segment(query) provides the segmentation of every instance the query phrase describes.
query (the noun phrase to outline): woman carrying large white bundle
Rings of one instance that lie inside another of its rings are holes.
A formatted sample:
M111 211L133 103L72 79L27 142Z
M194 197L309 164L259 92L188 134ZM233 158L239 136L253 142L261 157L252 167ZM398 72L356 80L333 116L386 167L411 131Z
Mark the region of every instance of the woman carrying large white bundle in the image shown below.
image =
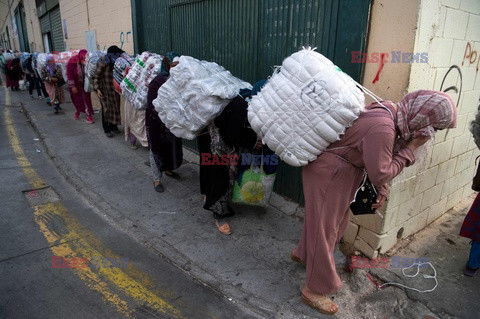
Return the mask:
M387 101L370 105L346 132L340 141L334 143L314 161L303 167L302 175L305 200L305 214L303 231L300 242L291 254L291 259L306 266L306 282L302 290L302 298L303 302L323 313L334 314L339 306L325 295L338 291L343 285L336 271L333 254L335 246L345 232L349 219L349 205L363 177L364 168L368 171L368 176L378 191L378 198L372 208L379 208L384 205L388 194L388 183L406 167L412 165L415 161L414 151L431 138L436 130L455 127L457 114L454 101L444 92L422 90L407 94L399 104Z

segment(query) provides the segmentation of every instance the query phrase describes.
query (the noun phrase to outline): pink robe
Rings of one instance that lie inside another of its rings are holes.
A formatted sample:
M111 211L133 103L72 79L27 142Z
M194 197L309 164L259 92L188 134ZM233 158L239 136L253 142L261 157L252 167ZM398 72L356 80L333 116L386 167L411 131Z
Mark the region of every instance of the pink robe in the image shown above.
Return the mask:
M69 61L67 65L67 69L68 87L72 102L76 108L76 112L86 113L88 115L94 115L91 99L91 95L89 92L85 92L83 83L84 79L84 71L82 65L78 63L78 57L72 57ZM77 94L73 93L72 88L77 88Z
M388 196L388 182L401 172L404 167L413 164L415 159L414 154L407 146L394 155L393 151L396 135L396 128L390 114L383 108L374 108L363 113L346 132L342 139L332 145L314 161L305 166L302 172L305 201L305 212L304 225L300 242L298 246L294 251L295 256L306 262L306 286L312 291L323 294L328 294L336 291L343 285L336 271L333 254L335 245L343 235L349 222L349 205L362 180L364 167L367 171L370 179L382 195ZM392 113L396 114L392 107Z

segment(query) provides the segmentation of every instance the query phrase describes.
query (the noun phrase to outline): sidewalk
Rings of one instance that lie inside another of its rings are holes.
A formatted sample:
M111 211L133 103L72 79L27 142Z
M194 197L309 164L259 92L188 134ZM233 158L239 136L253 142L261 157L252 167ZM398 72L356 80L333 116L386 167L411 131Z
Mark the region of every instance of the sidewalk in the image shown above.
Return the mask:
M149 247L194 278L220 292L232 301L252 310L261 318L333 318L318 313L301 303L300 290L306 271L300 266L290 261L289 254L298 242L302 227L301 214L296 205L275 195L274 205L264 209L245 206L237 208L237 215L231 219L232 235L227 237L216 231L211 213L202 209L203 199L199 191L197 155L186 151L184 163L178 171L182 179L178 181L165 176L162 181L166 192L159 194L154 191L150 168L143 163L148 161L148 151L142 148L132 151L124 140L123 133L109 139L103 134L100 115L96 113L94 125L86 123L83 115L78 122L73 119L74 106L69 102L62 105L63 113L53 115L53 107L48 107L43 100L30 100L27 92L11 92L12 103L22 103L27 116L38 133L47 153L60 172L91 205L99 209L107 220L125 231L140 243ZM341 308L336 318L435 318L476 318L480 312L479 293L479 278L463 277L462 269L468 256L468 240L457 236L459 226L473 197L414 237L412 243L394 253L398 256L419 258L426 257L434 264L438 273L439 285L433 293L406 293L402 288L388 287L378 291L364 269L357 269L352 275L342 272L345 256L338 251L336 258L344 287L335 297ZM376 269L370 271L377 282L388 281L400 282L422 289L433 287L432 279L406 280L398 269Z

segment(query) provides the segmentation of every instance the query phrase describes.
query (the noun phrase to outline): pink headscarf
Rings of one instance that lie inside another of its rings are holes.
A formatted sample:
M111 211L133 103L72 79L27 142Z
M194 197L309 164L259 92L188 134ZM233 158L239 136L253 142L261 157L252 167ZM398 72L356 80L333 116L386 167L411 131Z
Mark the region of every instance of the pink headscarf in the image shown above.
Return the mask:
M457 112L455 103L449 95L443 92L427 90L419 90L408 94L398 103L397 116L397 126L401 139L407 141L420 136L426 136L433 137L434 133L434 129L440 129L453 128L456 126Z
M86 56L88 52L87 50L83 49L81 50L80 50L78 54L79 62L83 63L85 60Z

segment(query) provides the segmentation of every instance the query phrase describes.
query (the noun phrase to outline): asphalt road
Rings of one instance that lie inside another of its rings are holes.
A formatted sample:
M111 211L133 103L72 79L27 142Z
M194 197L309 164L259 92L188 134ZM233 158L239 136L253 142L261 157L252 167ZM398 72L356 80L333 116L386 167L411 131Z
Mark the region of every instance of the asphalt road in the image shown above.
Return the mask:
M24 115L18 102L12 103L10 93L3 86L0 90L0 312L0 318L216 318L251 318L248 312L227 298L172 265L153 250L134 240L127 234L113 226L96 207L85 201L58 173L43 149L38 137Z

